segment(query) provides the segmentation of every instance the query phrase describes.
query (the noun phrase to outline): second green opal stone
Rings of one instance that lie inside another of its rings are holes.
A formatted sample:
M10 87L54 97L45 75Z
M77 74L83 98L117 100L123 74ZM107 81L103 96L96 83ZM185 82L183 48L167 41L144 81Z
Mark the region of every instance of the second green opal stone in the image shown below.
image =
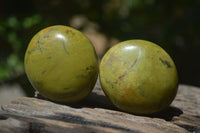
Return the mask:
M160 111L165 108L169 106L175 97L177 92L178 84L178 77L176 67L173 61L167 53L159 46L151 42L142 40L128 40L120 43L111 48L104 56L101 62L100 67L100 79L102 87L104 92L115 106L124 111L136 114L151 114Z

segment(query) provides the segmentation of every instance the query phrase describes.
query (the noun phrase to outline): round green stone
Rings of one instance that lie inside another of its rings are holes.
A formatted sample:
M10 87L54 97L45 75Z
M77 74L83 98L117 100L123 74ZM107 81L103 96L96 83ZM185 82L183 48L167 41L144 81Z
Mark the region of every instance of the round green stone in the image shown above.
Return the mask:
M45 28L39 32L33 37L28 46L25 56L25 70L28 77L30 81L36 90L38 90L41 95L53 101L65 103L70 103L77 102L85 97L90 93L94 86L97 79L98 73L98 61L95 50L91 42L80 32L70 27L58 25Z
M101 62L100 67L100 80L103 90L108 97L115 106L124 111L136 114L151 114L160 111L165 108L168 107L175 97L177 92L178 82L178 77L176 67L173 61L167 53L159 46L151 42L142 40L128 40L120 43L111 48L104 56Z

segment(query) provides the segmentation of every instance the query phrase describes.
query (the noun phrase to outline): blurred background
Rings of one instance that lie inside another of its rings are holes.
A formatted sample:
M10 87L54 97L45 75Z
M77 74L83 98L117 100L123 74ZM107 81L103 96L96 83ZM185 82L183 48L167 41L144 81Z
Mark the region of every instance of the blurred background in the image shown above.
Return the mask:
M169 0L165 1L155 0L22 0L18 1L14 0L1 0L0 3L0 104L6 103L12 98L20 96L34 96L34 91L28 80L24 71L23 59L28 44L31 39L37 32L46 27L53 25L65 25L73 27L83 32L93 43L96 49L99 58L101 58L109 48L119 42L131 39L141 39L151 41L159 45L169 53L176 65L178 70L180 83L189 85L200 86L200 4L200 0Z

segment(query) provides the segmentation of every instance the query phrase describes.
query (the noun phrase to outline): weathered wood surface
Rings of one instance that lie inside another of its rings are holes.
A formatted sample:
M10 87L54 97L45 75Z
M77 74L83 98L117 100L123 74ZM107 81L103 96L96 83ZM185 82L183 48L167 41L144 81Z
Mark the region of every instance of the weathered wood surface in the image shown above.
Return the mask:
M114 107L104 95L98 83L93 91L86 99L79 103L74 105L63 105L54 103L50 101L44 100L37 98L23 97L13 100L11 103L1 106L0 115L0 133L40 133L38 132L47 133L66 133L70 132L80 133L84 132L95 133L117 132L121 133L125 132L148 133L188 133L186 132L200 133L200 88L190 86L182 85L179 86L179 91L176 98L170 107L163 111L157 114L149 116L139 116L127 113L120 111Z

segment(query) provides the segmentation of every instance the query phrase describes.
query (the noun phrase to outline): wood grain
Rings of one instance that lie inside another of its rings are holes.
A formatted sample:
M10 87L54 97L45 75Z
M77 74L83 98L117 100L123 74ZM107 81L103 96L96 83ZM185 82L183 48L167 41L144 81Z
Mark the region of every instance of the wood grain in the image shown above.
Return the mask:
M121 111L114 107L110 102L105 96L101 89L99 83L97 83L92 93L85 99L77 104L69 105L64 105L52 102L44 99L27 97L23 97L15 99L10 103L5 105L1 105L0 116L0 133L29 133L27 132L36 133L42 132L49 133L64 133L73 132L77 133L84 132L97 133L108 132L119 133L123 132L130 133L128 132L145 133L185 133L189 132L198 133L200 132L200 88L184 85L179 85L179 90L177 95L171 106L159 113L149 116L140 116L127 113Z

